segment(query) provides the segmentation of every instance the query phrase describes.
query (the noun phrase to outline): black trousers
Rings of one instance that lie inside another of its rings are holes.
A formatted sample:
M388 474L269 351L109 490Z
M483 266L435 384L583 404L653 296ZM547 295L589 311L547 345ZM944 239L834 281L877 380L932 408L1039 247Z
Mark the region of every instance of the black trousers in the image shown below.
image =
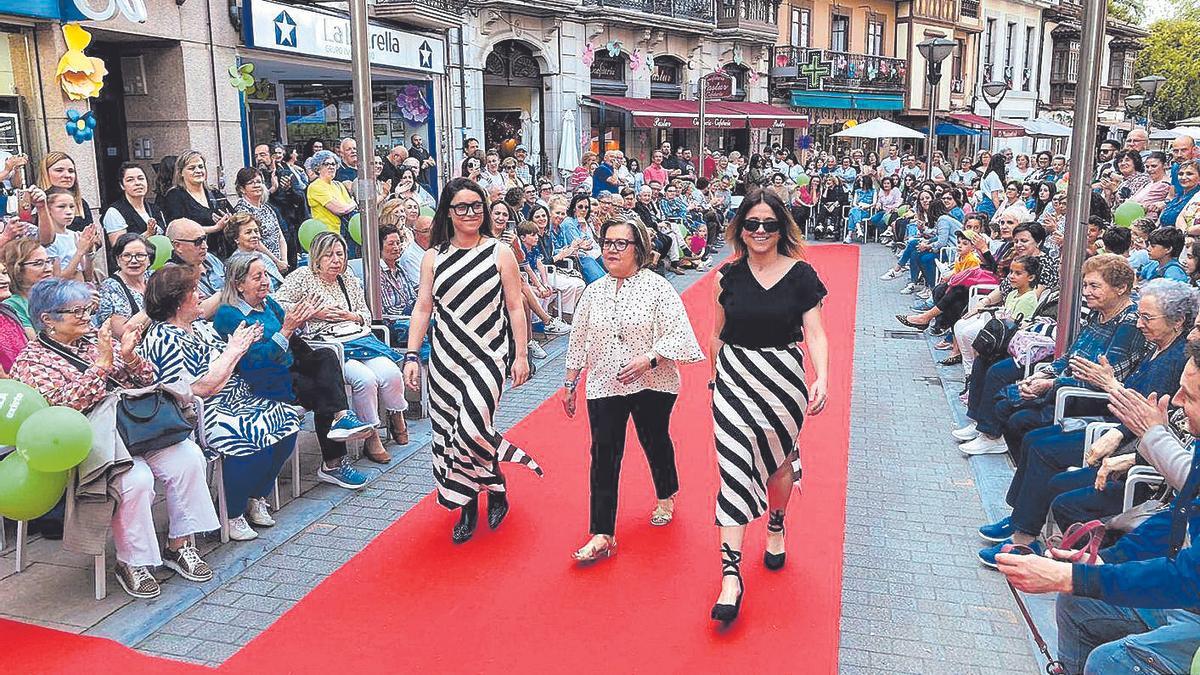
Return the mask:
M327 437L336 414L349 409L342 372L342 365L334 352L327 349L312 349L301 341L292 340L293 364L290 370L297 402L314 413L314 423L323 459L327 464L347 455L345 442L332 441Z
M627 422L631 416L639 440L647 457L658 500L669 498L678 491L678 475L676 469L674 447L669 435L670 414L678 395L651 390L644 390L633 394L587 400L592 439L590 480L591 486L590 528L592 534L614 535L620 472L626 438Z

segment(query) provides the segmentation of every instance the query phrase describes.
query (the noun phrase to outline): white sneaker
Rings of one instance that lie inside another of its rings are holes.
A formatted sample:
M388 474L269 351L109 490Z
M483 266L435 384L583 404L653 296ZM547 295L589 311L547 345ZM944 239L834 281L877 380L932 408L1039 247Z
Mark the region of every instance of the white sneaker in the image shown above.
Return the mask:
M545 332L548 334L552 334L559 335L569 333L572 329L571 325L567 323L558 317L553 317L549 323L545 325Z
M276 522L270 515L267 502L265 498L251 498L248 503L245 518L249 523L256 526L267 527L275 526Z
M915 296L921 299L926 300L931 299L931 290L926 287L919 290L915 292Z
M971 423L952 432L952 436L960 442L964 442L973 440L979 436L979 432L977 430L977 424L974 422Z
M900 269L893 268L884 273L880 278L882 280L892 280L898 278L902 274L902 270Z
M1002 454L1008 452L1008 448L1007 444L1003 438L991 438L981 433L976 438L959 446L961 452L965 455L970 456L990 454Z
M544 359L548 356L546 352L536 340L531 340L528 345L528 353L530 357L537 359Z
M911 282L900 290L900 294L908 295L913 294L920 287L916 284Z
M229 520L229 538L235 541L248 541L258 538L258 533L251 528L243 515Z

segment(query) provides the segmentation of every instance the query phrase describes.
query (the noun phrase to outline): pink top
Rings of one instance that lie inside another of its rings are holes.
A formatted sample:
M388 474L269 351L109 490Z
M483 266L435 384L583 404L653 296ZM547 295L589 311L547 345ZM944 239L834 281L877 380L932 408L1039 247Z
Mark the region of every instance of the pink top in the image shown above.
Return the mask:
M658 181L664 186L668 183L669 177L668 172L662 167L656 167L652 164L643 169L643 181L645 185L653 181Z
M1171 184L1165 180L1152 182L1143 187L1131 196L1131 199L1144 207L1148 212L1155 213L1161 211L1171 191Z
M27 343L27 336L19 321L11 311L4 311L8 308L1 308L0 313L0 367L5 373L10 372L14 362Z

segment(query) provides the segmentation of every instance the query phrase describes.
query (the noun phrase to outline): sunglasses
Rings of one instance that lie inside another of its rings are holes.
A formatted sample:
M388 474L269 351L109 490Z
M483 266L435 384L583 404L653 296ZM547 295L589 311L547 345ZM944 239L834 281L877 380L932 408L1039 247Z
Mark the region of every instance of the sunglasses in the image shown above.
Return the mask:
M766 233L775 233L779 231L781 227L780 221L776 219L746 219L743 224L743 230L754 233L760 230Z
M194 239L179 239L173 240L175 244L186 243L190 244L194 246L207 246L207 235L203 235Z

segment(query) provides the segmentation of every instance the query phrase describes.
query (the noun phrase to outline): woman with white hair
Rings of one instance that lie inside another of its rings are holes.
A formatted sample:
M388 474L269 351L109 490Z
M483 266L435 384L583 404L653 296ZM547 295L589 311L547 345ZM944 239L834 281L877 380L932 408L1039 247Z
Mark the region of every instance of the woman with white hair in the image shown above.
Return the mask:
M327 226L331 232L340 233L342 217L347 217L357 209L357 205L350 195L345 185L334 179L341 164L334 152L322 149L310 159L316 172L316 178L310 183L306 192L307 200L313 217Z

